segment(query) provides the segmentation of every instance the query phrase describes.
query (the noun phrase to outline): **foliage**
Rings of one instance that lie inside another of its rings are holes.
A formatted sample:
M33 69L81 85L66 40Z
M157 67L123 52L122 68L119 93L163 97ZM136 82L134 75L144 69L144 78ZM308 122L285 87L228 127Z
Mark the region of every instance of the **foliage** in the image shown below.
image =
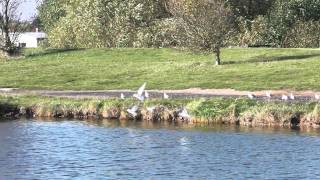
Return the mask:
M97 16L101 13L99 8L95 8L102 6L98 1L94 0L82 1L78 0L76 1L72 1L65 9L66 15L59 20L56 24L52 31L49 31L49 44L54 47L73 48L96 47L103 47L103 39L102 35L99 31L103 31L102 22L105 18L101 19Z
M277 0L272 9L272 10L268 16L269 36L269 43L274 44L274 46L288 47L311 47L309 46L302 46L301 42L292 46L292 44L295 40L294 39L291 41L291 45L287 46L285 41L292 37L292 29L295 25L295 28L301 28L301 21L318 20L319 18L319 14L320 2L317 0ZM297 34L298 38L303 39L304 34ZM314 34L319 34L319 31L313 31ZM312 23L317 21L310 21L309 24ZM309 34L311 29L307 30ZM316 45L312 47L317 47ZM317 29L312 29L315 30Z
M209 1L203 0L182 0L177 2L173 1L171 4L172 11L174 15L182 20L181 24L181 28L183 33L185 45L190 47L194 49L198 49L206 51L211 53L215 53L216 57L216 64L219 65L221 64L220 59L220 48L225 45L225 41L228 36L231 32L232 28L231 24L232 18L231 10L225 6L224 0Z
M90 0L44 0L39 9L39 19L44 29L49 35L49 46L56 48L85 48L108 47L170 47L174 46L185 47L191 47L209 52L214 52L219 56L218 47L225 47L230 45L243 47L252 46L293 47L319 47L314 43L299 43L299 39L305 38L306 34L314 34L315 39L319 33L315 28L320 17L319 13L320 5L319 0L218 0L211 1L203 0L198 1L194 0ZM310 28L306 29L306 32L302 32L303 24L309 24ZM233 33L229 33L231 27ZM301 33L293 33L300 31Z
M263 15L267 15L275 0L230 0L226 0L226 3L231 6L233 14L238 17L242 17L244 20L248 22L255 19L257 17Z
M303 47L313 48L314 47L320 47L320 25L320 21L298 21L289 31L286 38L285 42L285 46L294 48ZM315 32L319 32L319 33L315 33Z
M136 36L135 40L133 44L133 47L174 47L183 43L181 39L179 39L178 25L177 19L173 18L167 18L162 20L156 21L153 24L153 25L147 28L141 28L136 32Z
M238 26L238 33L235 35L230 37L229 40L229 44L235 46L248 47L258 47L269 46L268 41L268 27L267 20L264 16L259 16L254 19L254 20L250 22L250 25L248 25L248 21L246 21L241 17L237 20Z
M270 43L275 45L276 46L284 47L284 41L286 37L286 35L293 23L293 17L289 7L290 6L289 1L285 0L277 0L274 5L271 12L268 17L268 24L269 28L268 30Z
M304 1L298 0L274 0L266 13L260 13L263 15L255 16L251 16L254 18L247 18L247 16L241 16L237 18L238 34L230 40L231 44L237 46L261 46L284 47L319 47L317 43L319 32L317 29L317 21L319 15L318 11L320 7L319 1L315 0L308 0ZM309 27L305 26L309 24Z
M41 26L43 26L45 31L49 31L54 27L61 17L64 17L66 14L66 5L69 4L70 4L70 0L43 0L41 5L38 8L38 16L40 20L41 24Z
M48 23L48 25L44 24L44 25L49 33L50 40L49 42L52 47L70 48L105 47L140 47L145 45L156 46L160 44L156 42L154 44L153 41L162 30L162 27L157 24L161 24L161 20L170 16L166 13L163 1L153 0L114 0L110 1L96 0L82 1L84 0L75 0L77 1L64 2L63 10L58 11L58 13L53 12L53 17L57 17L48 21L46 17L41 20ZM52 4L44 3L39 7L45 12L46 9L55 9Z
M6 54L5 56L8 56L15 55L19 54L19 49L20 48L16 47L15 42L19 34L23 29L22 28L22 23L19 18L19 14L18 9L22 1L18 0L1 0L0 3L0 33L1 31L0 40L0 49L1 53Z
M316 21L320 20L320 1L318 0L293 0L288 2L291 13L293 17L293 18L305 21Z

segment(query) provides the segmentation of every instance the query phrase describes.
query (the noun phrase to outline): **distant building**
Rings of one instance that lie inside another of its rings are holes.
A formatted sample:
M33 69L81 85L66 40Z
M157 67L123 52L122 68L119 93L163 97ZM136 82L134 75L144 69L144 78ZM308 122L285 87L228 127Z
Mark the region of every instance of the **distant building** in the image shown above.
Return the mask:
M35 48L39 47L39 43L44 40L48 38L47 37L46 33L42 32L35 31L37 32L27 32L21 33L15 38L14 42L16 45L16 46L24 48Z

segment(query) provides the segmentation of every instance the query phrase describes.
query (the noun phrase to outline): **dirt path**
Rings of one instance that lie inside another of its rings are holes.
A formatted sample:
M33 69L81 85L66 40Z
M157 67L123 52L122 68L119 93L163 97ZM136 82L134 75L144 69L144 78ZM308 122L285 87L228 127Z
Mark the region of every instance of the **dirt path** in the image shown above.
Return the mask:
M202 89L192 88L194 89L176 90L149 90L150 98L162 98L164 92L168 94L171 98L197 98L201 97L205 98L216 97L222 97L226 98L235 97L247 97L249 92L255 95L257 99L268 100L266 96L266 91L258 91L254 92L244 91L238 91L230 89ZM37 95L58 97L81 98L105 98L120 97L121 92L127 97L131 97L136 91L126 90L118 90L96 91L59 91L37 90L26 90L20 89L0 88L0 94L21 95ZM315 99L315 94L320 94L320 92L306 91L299 91L279 90L274 91L270 91L272 94L272 99L281 100L282 95L288 95L293 93L298 101L306 101L310 100Z

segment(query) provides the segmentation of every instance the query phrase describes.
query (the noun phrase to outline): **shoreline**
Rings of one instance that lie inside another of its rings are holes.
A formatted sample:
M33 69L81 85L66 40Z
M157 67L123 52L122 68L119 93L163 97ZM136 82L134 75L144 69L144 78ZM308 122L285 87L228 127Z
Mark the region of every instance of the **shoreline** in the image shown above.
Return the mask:
M320 128L320 103L315 101L305 102L294 102L264 101L251 100L244 98L214 98L206 99L202 98L190 99L172 99L168 100L160 99L151 99L142 103L130 98L125 100L117 99L97 99L93 98L79 99L56 97L22 95L18 96L10 95L4 96L0 94L0 117L7 118L19 118L23 117L32 118L44 118L89 119L133 120L157 122L177 122L201 124L219 124L234 125L254 127L283 127L290 128L294 127L309 128ZM138 106L137 115L135 118L126 110L134 106ZM184 118L179 115L184 107L192 117L188 118Z

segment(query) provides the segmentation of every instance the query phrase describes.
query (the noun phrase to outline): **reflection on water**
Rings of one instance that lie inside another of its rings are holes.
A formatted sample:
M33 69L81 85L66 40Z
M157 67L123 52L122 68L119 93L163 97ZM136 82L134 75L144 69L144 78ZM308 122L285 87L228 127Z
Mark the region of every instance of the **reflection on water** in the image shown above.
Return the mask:
M84 179L220 179L224 178L243 179L299 179L303 178L315 179L320 176L318 168L320 164L320 133L316 131L302 131L286 129L247 128L220 126L213 126L160 123L121 121L110 121L106 120L92 121L39 121L22 120L14 121L0 122L0 179L69 179L73 178Z
M213 132L219 132L219 131L223 132L244 133L252 133L275 134L279 134L277 133L284 134L301 135L316 136L320 136L320 129L304 128L306 129L293 128L271 127L273 128L267 127L242 127L234 125L212 124L209 125L205 124L193 124L174 122L165 122L157 123L145 121L129 121L125 120L121 121L109 120L89 120L82 122L89 125L98 126L109 128L127 128L150 129L165 129L185 131L190 131Z

